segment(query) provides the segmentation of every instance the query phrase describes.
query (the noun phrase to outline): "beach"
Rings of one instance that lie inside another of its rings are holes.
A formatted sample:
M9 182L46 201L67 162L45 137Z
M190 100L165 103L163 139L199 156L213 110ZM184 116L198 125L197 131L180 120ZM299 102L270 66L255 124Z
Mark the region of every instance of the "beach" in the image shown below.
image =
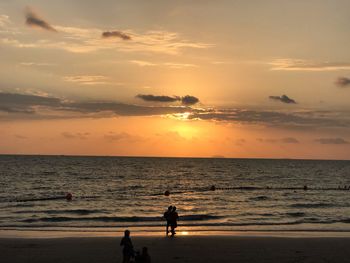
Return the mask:
M203 263L222 262L276 262L280 263L287 262L338 262L349 262L350 254L350 238L340 237L287 237L247 236L180 236L173 238L158 236L138 236L132 238L135 249L140 249L144 246L148 247L153 263L162 262L199 262ZM35 263L50 262L54 263L63 262L87 263L92 262L122 262L122 256L120 244L121 236L114 237L87 237L65 238L0 238L0 245L1 263L23 263L28 262Z
M346 161L229 159L87 157L55 156L0 156L0 169L5 176L0 177L0 183L6 187L0 188L0 263L28 262L32 263L51 262L55 263L122 262L122 248L120 242L125 229L129 229L135 249L140 251L144 246L148 247L153 262L221 262L274 262L278 263L317 262L350 262L350 218L349 191L336 186L349 184L350 163ZM176 205L179 216L176 238L164 237L165 221L162 217L169 205ZM66 193L72 193L72 200L65 200ZM163 193L169 189L169 196ZM304 184L308 186L307 190L303 189ZM334 175L330 181L329 174Z

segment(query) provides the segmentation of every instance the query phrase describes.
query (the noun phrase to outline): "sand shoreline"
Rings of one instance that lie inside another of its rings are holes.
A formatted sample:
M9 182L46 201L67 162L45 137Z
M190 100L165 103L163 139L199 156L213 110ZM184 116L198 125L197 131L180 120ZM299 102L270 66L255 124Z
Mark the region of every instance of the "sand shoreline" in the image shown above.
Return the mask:
M350 238L302 238L223 236L179 236L175 238L157 237L132 237L135 249L141 249L144 245L149 248L153 263L162 262L199 262L203 263L210 262L314 262L349 262L350 256ZM1 262L6 263L29 262L33 263L50 262L56 263L61 262L121 262L121 249L119 245L121 236L114 237L94 237L84 238L80 237L70 238L0 238L0 248Z

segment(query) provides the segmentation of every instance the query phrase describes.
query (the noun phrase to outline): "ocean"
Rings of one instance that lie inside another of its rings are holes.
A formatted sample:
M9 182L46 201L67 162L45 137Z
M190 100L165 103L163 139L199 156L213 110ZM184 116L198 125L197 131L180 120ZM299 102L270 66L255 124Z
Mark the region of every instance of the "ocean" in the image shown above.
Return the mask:
M164 230L163 213L169 205L175 205L180 216L178 229L184 231L330 231L350 232L350 161L288 160L258 159L170 158L36 156L24 156L2 155L0 159L0 230L95 231L122 231L128 227L136 231L156 232ZM66 201L66 193L72 193L72 201ZM168 189L170 196L163 195Z

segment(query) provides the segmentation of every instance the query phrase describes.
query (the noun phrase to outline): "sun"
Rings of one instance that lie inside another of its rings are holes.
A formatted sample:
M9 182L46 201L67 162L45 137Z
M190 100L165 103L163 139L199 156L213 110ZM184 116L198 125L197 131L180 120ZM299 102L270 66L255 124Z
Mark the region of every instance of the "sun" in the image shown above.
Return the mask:
M189 125L178 125L171 129L172 132L176 132L177 133L182 137L187 139L191 139L195 137L198 133L197 128L194 127Z

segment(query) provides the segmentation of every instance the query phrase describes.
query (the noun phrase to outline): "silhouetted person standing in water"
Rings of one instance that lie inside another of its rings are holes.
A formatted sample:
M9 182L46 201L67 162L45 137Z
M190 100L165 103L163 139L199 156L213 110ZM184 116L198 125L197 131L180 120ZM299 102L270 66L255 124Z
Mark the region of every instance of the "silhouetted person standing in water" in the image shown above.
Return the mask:
M125 229L124 236L121 241L120 245L123 246L123 251L122 249L123 255L123 263L129 263L132 257L133 259L134 255L134 251L132 243L130 236L130 231Z
M176 234L175 229L176 227L177 229L177 221L179 217L177 211L176 213L176 209L175 205L172 209L172 210L170 214L170 219L171 233L172 235L170 236L174 236Z
M167 223L166 224L166 235L170 234L169 233L170 219L170 217L173 207L171 206L169 206L167 211L163 213L165 214L163 215Z

